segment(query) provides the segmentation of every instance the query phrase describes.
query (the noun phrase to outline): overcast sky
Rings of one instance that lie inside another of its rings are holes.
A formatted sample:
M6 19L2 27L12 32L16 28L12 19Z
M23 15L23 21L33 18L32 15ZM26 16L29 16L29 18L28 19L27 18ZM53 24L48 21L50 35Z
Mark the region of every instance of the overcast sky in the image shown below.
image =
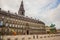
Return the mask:
M31 17L38 19L39 19L45 23L45 24L49 26L51 23L55 24L56 26L54 27L59 28L60 28L60 0L23 0L24 1L25 15ZM0 0L0 8L3 8L1 9L8 11L6 10L10 10L12 12L18 12L20 5L20 4L22 0L4 0Z

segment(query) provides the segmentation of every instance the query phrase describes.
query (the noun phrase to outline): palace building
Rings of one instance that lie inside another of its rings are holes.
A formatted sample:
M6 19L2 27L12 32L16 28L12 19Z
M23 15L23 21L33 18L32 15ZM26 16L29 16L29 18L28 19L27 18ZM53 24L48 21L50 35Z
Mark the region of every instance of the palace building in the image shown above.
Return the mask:
M16 14L9 12L11 11L5 11L0 8L0 35L14 35L12 34L21 35L26 35L39 34L45 34L46 33L45 24L45 23L39 20L38 20L31 18L25 16L25 12L23 2L22 0L21 3L18 13L19 14L14 13Z

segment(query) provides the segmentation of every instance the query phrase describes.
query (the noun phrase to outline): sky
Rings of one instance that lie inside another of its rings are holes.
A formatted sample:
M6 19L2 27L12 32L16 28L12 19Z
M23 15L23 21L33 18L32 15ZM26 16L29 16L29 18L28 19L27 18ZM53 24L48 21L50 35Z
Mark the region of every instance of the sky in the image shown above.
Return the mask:
M50 24L55 24L57 26L54 26L58 29L60 29L60 17L59 19L60 15L60 0L23 0L24 4L25 14L26 16L31 17L34 19L36 18L38 21L38 19L42 21L47 25L45 26L50 26ZM10 12L14 12L12 13L18 12L20 5L22 0L0 0L0 8L1 8L6 11L10 10Z

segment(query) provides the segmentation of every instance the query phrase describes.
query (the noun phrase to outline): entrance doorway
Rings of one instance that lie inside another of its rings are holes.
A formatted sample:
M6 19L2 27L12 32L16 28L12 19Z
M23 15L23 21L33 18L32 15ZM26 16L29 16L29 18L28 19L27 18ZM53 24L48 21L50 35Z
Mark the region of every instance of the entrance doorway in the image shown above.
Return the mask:
M29 35L29 30L27 30L27 35Z

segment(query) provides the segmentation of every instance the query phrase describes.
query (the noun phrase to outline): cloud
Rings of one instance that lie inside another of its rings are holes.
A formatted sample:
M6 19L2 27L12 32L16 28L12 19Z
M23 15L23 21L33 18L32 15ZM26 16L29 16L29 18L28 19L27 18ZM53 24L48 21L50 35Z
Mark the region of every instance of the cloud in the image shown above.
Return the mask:
M53 14L53 22L55 23L57 28L60 28L60 10L59 12L60 8L60 4L55 10Z
M29 2L31 1L31 3L30 4L28 3L29 6L30 6L30 9L27 11L29 13L27 15L29 16L30 14L33 17L37 18L37 19L39 19L43 21L46 23L46 25L50 25L52 23L56 24L56 28L59 28L59 26L58 27L59 23L60 23L59 18L60 17L59 14L60 12L59 12L60 6L59 7L60 3L59 0L45 0L44 2L43 0L39 0L39 1L37 1L35 0L35 1L34 0L33 1L30 0ZM30 12L29 10L31 10ZM36 8L36 7L38 7ZM41 3L40 2L41 2ZM32 6L32 7L31 7ZM34 10L33 10L34 9ZM31 12L32 11L32 12Z
M56 28L60 28L59 25L60 27L60 20L59 22L60 18L59 20L60 14L59 16L60 12L60 0L24 0L24 4L25 12L26 16L32 17L38 19L39 19L46 23L46 25L50 25L52 23L56 24ZM13 12L18 12L20 5L20 4L22 0L1 0L0 3L0 7L4 9L5 10L9 10Z

